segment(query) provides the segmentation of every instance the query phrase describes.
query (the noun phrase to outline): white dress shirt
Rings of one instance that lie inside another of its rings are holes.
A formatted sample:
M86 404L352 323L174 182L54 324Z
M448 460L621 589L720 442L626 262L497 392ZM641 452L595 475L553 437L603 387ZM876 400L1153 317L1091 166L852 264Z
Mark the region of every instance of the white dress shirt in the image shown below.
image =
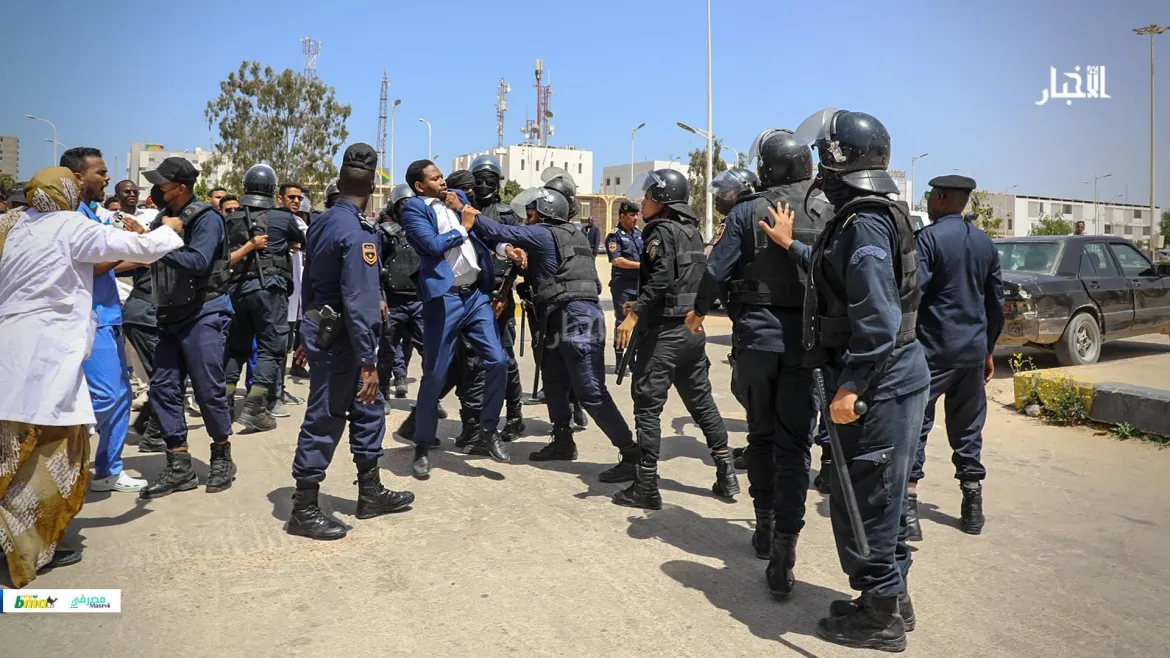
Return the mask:
M473 244L467 237L467 233L455 212L447 207L442 199L436 198L427 198L427 204L436 212L438 233L442 234L455 229L464 236L463 242L458 246L447 250L444 257L454 273L454 279L453 286L461 286L474 284L478 279L480 270Z
M8 234L0 265L0 419L49 426L87 425L96 422L82 364L91 350L96 324L92 309L93 264L118 260L149 264L183 245L182 238L165 226L142 235L102 225L73 210L44 213L35 210L24 213Z

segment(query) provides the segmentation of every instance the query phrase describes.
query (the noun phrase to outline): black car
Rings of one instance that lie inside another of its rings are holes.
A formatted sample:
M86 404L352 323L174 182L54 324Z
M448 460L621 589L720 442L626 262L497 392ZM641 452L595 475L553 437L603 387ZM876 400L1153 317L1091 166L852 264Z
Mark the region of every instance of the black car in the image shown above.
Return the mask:
M1002 271L1005 297L1005 326L997 345L1027 345L1053 348L1061 365L1081 365L1097 362L1102 342L1145 334L1170 332L1170 266L1155 267L1130 241L1117 237L1081 235L1010 238L995 239Z

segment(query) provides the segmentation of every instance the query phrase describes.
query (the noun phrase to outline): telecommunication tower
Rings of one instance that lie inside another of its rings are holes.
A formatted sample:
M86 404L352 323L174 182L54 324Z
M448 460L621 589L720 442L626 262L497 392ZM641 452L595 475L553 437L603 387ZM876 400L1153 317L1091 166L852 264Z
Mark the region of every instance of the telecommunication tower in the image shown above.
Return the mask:
M380 92L377 140L378 168L379 172L384 171L385 163L387 128L388 110L388 93L389 85L387 69L384 69Z
M312 39L308 36L301 40L303 55L304 53L304 75L308 78L316 78L317 58L320 52L321 41Z
M498 142L497 147L504 147L504 128L505 114L507 110L506 99L506 94L511 91L510 86L506 84L504 78L499 79L497 94L496 110Z
M542 60L538 58L535 62L535 84L537 103L536 119L526 119L525 126L520 130L526 139L533 144L541 146L547 146L549 136L553 135L553 126L547 122L553 118L549 103L551 94L551 73L549 77L550 84L543 84L544 73Z

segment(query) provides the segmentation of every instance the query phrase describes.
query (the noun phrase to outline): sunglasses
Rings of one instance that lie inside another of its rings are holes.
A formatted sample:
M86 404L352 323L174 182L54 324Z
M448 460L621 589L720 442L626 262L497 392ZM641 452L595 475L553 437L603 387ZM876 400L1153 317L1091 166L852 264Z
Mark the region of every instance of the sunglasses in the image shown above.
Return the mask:
M285 199L286 198L287 198L291 200L299 201L303 199L303 195L286 195Z

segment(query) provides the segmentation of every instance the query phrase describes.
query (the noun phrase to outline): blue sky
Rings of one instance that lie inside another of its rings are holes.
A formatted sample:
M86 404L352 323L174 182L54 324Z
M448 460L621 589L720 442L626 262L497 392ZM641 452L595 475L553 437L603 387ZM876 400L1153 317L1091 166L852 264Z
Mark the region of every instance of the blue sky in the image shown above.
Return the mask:
M280 69L303 67L299 39L309 34L323 43L317 72L352 109L349 141L376 142L379 85L383 68L390 69L391 99L400 98L395 153L399 177L410 160L427 155L424 116L434 125L434 150L445 168L453 155L495 146L495 87L501 75L511 84L505 138L517 142L526 111L535 111L532 64L540 56L552 79L555 142L595 151L595 168L629 161L629 129L646 120L637 138L637 159L683 155L701 141L675 126L677 120L702 128L706 122L705 5L702 1L553 3L487 2L221 2L136 4L132 14L123 3L42 0L6 9L8 65L9 85L0 102L0 133L21 138L21 177L26 177L52 160L49 126L23 118L27 112L54 120L63 144L97 146L122 165L131 139L159 143L175 149L207 147L213 136L202 113L219 82L247 58ZM746 151L756 133L767 127L795 127L804 117L825 106L867 111L882 120L894 138L892 168L909 170L911 155L929 152L916 166L920 190L932 176L964 169L985 189L1092 199L1092 187L1081 182L1111 172L1099 191L1103 200L1127 192L1131 203L1148 203L1149 74L1148 41L1130 29L1153 22L1170 24L1170 4L1163 0L924 2L786 2L757 0L713 1L714 131L736 150ZM1034 104L1048 85L1049 65L1061 72L1096 64L1106 66L1108 99ZM1170 206L1170 37L1169 33L1159 37L1158 127L1159 205ZM149 25L175 33L151 37Z

